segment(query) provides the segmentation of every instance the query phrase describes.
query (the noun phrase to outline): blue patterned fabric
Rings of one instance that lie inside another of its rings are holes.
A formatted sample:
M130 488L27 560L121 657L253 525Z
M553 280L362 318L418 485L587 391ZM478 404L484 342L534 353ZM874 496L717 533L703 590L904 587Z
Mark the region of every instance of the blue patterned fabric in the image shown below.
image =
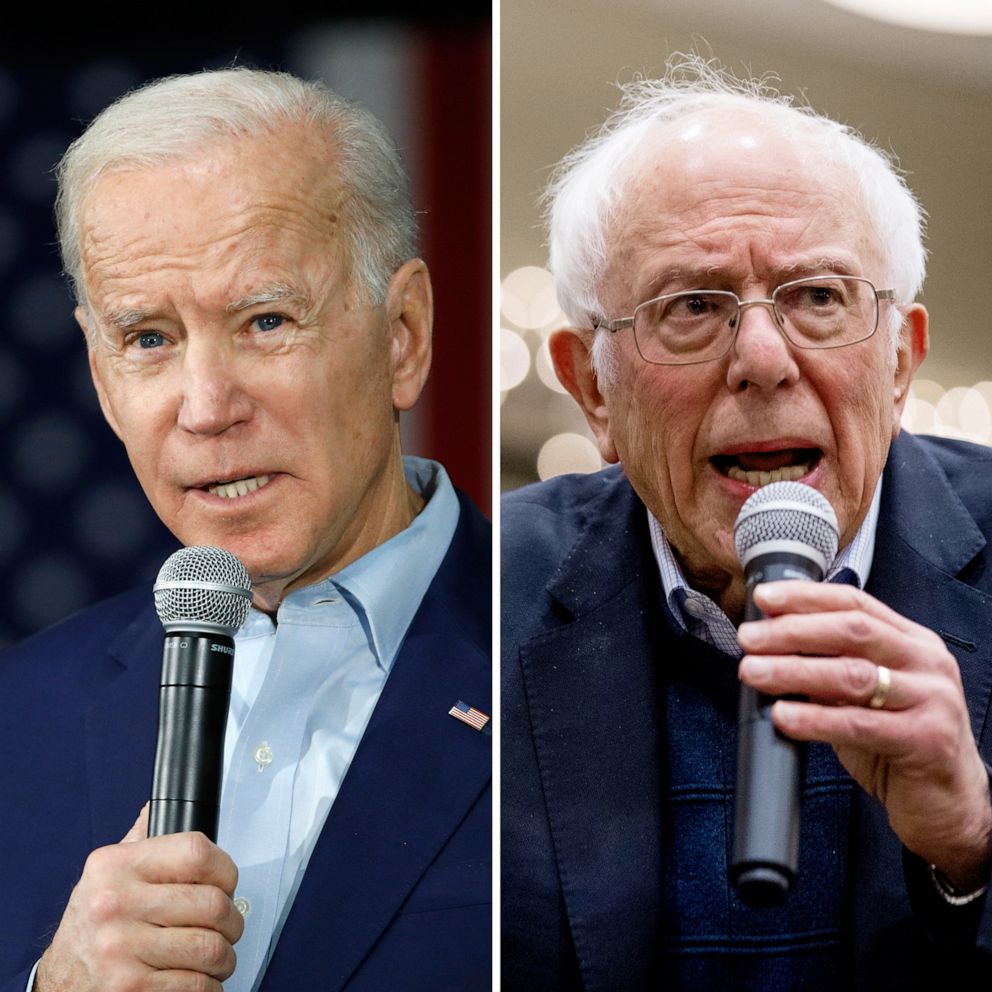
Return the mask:
M797 883L781 907L756 910L740 902L728 884L728 868L732 850L737 752L737 702L735 661L693 637L680 636L657 662L664 671L665 744L662 762L662 834L669 839L662 853L661 970L665 988L684 989L838 989L849 949L844 926L851 894L846 864L853 784L828 746L816 744L807 749L801 817L800 863Z

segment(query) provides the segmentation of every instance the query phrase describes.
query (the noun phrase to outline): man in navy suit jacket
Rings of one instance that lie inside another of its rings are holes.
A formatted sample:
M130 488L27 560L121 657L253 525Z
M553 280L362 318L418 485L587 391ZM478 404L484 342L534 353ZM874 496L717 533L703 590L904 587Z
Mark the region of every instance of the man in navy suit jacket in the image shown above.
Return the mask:
M156 512L182 543L222 546L241 558L252 577L255 615L269 640L255 661L266 675L257 699L239 703L238 721L269 702L270 673L311 664L316 683L280 703L271 720L306 719L299 760L257 781L290 783L290 809L230 803L231 837L249 849L238 819L266 833L286 829L285 861L253 904L236 890L238 871L229 853L197 833L147 838L145 813L153 757L162 631L146 589L82 613L6 654L0 669L4 711L0 738L12 755L0 775L10 812L0 830L3 938L0 942L0 989L49 992L161 987L219 989L235 970L235 945L247 927L253 942L231 984L248 989L458 989L489 984L490 737L448 713L459 700L489 712L489 527L467 500L457 499L441 467L401 458L397 415L416 403L430 367L432 308L429 275L414 251L415 221L398 155L378 120L321 87L278 73L227 70L158 81L109 107L71 148L59 168L59 233L101 405ZM375 576L375 589L335 583L348 574ZM322 658L332 635L343 648ZM257 757L259 775L273 757ZM298 644L319 645L306 658Z
M618 466L585 478L566 477L507 496L503 516L503 987L624 991L663 988L805 989L930 987L991 966L992 924L985 894L992 858L987 711L990 696L988 539L992 518L989 454L966 445L924 445L898 431L910 381L927 350L927 313L915 301L924 273L920 209L888 160L854 133L691 59L662 80L632 84L619 113L562 165L550 188L550 246L559 299L574 326L553 335L549 346L559 377L582 408L605 460ZM809 744L803 787L798 881L782 906L755 908L740 901L727 880L733 843L738 679L780 699L771 710L778 731ZM733 544L734 521L749 494L779 479L813 485L832 503L840 528L840 551L824 582L765 585L754 594L767 619L743 625L744 577Z

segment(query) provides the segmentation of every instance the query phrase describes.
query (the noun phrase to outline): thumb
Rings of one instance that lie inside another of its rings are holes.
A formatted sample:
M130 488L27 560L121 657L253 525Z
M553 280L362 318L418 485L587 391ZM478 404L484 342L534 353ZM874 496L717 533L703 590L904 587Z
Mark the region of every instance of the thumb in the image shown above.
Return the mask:
M136 820L127 833L122 839L121 843L131 843L146 839L148 832L148 824L150 803L146 802L142 808Z

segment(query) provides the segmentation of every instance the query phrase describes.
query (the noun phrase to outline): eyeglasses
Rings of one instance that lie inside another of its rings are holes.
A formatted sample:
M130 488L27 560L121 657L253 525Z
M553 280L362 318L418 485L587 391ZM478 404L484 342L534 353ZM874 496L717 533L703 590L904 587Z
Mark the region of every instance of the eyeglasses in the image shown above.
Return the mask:
M594 328L602 327L614 333L628 326L633 328L636 347L642 358L651 364L674 365L702 363L722 358L731 350L740 325L742 310L752 306L770 306L777 326L785 338L795 347L805 349L827 349L843 347L869 339L877 330L880 300L894 301L894 290L877 290L868 279L854 276L829 275L803 278L782 284L773 291L770 299L742 300L733 292L714 290L695 290L663 295L640 304L630 317L599 321Z

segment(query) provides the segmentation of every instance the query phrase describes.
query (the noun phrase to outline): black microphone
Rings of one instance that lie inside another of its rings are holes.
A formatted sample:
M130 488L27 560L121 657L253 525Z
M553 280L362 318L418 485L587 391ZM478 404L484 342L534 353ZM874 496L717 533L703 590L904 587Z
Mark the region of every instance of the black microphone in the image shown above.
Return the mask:
M148 837L187 831L201 831L216 842L221 786L224 738L232 683L235 632L245 622L251 603L251 582L245 566L231 553L215 547L188 547L175 552L163 565L154 587L156 610L165 630L161 680L158 737L152 785Z
M770 711L775 699L742 683L740 687L737 783L733 858L729 875L739 897L749 905L760 907L781 904L796 878L798 868L800 807L805 747L779 733L773 725ZM839 537L838 521L830 504L817 490L797 482L775 482L758 489L745 501L735 524L735 545L746 579L745 621L762 619L765 615L754 605L753 592L758 583L789 579L821 581L836 555Z

